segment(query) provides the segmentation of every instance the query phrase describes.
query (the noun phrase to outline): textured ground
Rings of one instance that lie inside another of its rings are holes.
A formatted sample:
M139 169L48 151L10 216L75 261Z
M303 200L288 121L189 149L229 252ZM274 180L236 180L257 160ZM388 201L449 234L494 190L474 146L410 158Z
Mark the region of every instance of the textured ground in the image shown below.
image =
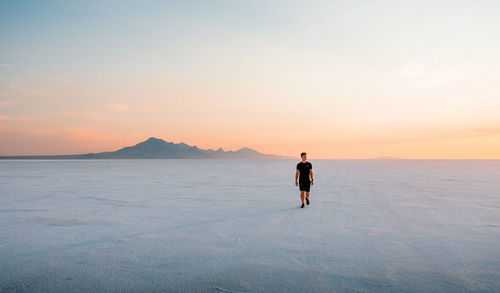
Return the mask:
M312 160L316 183L312 188L311 205L300 210L298 191L293 182L296 160L112 160L76 161L0 161L0 292L128 292L302 292L369 291L452 292L463 291L493 292L500 287L500 161Z

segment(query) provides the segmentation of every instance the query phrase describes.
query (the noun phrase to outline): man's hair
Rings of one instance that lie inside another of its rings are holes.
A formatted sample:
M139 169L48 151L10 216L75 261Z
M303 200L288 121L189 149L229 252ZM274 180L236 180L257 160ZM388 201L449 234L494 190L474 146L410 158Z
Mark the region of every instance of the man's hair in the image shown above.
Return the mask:
M301 157L305 155L307 155L307 153L306 152L302 152L300 155Z

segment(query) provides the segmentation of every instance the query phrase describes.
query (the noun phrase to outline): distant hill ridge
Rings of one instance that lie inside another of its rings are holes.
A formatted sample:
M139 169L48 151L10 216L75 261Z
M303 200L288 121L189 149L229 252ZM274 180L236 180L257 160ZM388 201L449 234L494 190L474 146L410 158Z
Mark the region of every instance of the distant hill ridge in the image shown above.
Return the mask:
M191 146L182 142L178 143L168 142L162 139L152 137L133 146L124 147L116 151L95 153L67 155L49 155L1 156L0 159L279 159L288 158L283 156L268 154L264 154L252 149L245 147L235 151L225 151L221 148L216 150L208 149L201 149L196 146Z

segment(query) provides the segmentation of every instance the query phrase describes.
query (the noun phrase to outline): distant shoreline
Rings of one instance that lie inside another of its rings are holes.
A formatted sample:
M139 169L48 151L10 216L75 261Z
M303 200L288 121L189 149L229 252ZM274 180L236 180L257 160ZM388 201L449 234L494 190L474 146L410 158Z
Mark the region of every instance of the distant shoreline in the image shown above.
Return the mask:
M14 156L16 157L0 157L0 160L55 160L74 160L78 161L91 160L99 161L106 160L291 160L295 158L220 158L216 157L212 158L49 158L27 157L29 158Z

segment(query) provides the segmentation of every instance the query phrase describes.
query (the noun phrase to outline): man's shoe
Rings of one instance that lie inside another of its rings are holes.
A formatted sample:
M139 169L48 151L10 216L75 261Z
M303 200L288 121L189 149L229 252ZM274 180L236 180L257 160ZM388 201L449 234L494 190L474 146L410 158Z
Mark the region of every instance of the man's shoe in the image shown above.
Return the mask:
M301 208L304 208L305 207L304 203L302 203Z
M306 199L306 204L309 205L310 203L309 199L307 197Z

